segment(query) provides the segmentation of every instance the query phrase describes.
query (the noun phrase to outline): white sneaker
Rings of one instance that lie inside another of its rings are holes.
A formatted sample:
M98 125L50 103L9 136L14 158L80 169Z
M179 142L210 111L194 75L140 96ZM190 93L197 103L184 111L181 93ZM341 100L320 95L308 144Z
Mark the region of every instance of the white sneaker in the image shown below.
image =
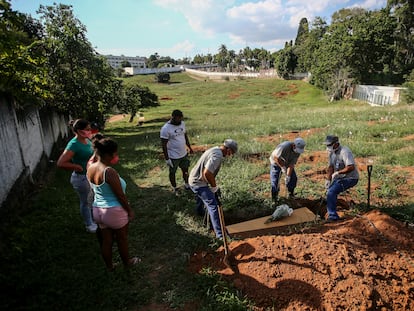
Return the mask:
M95 233L97 229L97 225L94 223L90 224L92 225L86 226L86 230L90 233Z

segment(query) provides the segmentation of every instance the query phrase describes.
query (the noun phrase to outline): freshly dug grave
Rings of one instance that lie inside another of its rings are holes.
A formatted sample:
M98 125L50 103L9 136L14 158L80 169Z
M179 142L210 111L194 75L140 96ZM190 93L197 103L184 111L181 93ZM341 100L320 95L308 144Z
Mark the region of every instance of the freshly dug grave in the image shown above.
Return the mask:
M401 223L385 214L375 210L368 213L349 218L337 223L321 223L294 233L262 236L230 242L232 269L223 264L224 251L222 247L213 253L202 252L194 254L190 261L189 269L197 274L204 267L210 267L221 274L255 304L254 310L339 310L414 310L414 229L406 224Z

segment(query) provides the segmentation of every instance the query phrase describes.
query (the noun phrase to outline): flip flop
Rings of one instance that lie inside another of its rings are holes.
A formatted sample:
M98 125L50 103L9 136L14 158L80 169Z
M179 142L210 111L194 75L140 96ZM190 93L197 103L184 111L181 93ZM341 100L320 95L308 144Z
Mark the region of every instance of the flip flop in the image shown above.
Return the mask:
M119 262L115 262L115 264L114 262L111 268L107 268L107 271L110 272L114 272L115 270L120 264Z
M129 265L128 265L129 267L137 264L141 262L141 258L137 257L133 257L129 259Z

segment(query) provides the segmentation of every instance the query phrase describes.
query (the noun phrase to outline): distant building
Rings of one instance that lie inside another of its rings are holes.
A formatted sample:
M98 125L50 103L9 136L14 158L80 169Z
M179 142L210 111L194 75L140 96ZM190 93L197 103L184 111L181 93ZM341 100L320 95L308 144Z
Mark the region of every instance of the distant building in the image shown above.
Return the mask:
M130 63L131 67L138 68L146 68L146 58L137 56L135 57L124 56L124 55L119 56L109 55L105 55L106 58L109 64L112 68L116 69L121 67L122 63L126 61Z

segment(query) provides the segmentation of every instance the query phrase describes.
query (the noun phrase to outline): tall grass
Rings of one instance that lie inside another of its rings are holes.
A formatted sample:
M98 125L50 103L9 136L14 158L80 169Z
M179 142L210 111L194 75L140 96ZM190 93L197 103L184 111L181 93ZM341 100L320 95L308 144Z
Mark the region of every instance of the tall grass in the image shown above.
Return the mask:
M6 310L137 310L150 303L167 305L178 310L190 306L195 310L248 310L252 304L208 267L196 275L188 271L187 263L194 251L218 246L203 224L203 220L194 214L194 195L183 190L178 198L171 191L160 145L159 130L175 108L183 111L191 143L207 147L220 144L225 138L237 139L240 151L233 157L226 160L217 178L223 194L223 203L228 221L237 221L270 213L269 182L258 177L268 173L268 156L285 133L312 130L306 137L306 155L323 150L322 143L326 134L337 134L344 145L350 146L356 156L374 165L373 180L377 187L372 196L379 199L380 207L402 220L414 221L414 209L412 198L400 197L399 188L412 176L399 174L392 170L392 165L413 166L411 140L406 138L414 132L413 107L401 105L390 107L371 107L364 103L351 101L328 103L323 93L304 82L272 80L240 80L228 82L197 81L184 74L172 74L171 84L154 84L152 76L138 76L126 79L126 83L137 83L148 87L160 97L161 106L143 111L146 122L139 127L124 120L106 125L105 134L116 139L120 146L118 170L128 183L127 194L137 218L131 223L129 238L131 254L142 257L142 264L126 272L121 268L110 274L105 271L94 236L85 232L79 215L77 198L69 183L69 172L52 169L48 183L42 186L30 202L30 213L4 221L0 267L0 308ZM297 167L300 178L298 192L302 197L318 198L323 191L323 186L304 177L306 172L324 164L303 163ZM366 167L361 167L361 180L356 189L356 195L363 201L366 194ZM271 141L257 139L268 135L279 138ZM201 154L197 153L191 156L192 167ZM176 179L182 183L179 171Z

